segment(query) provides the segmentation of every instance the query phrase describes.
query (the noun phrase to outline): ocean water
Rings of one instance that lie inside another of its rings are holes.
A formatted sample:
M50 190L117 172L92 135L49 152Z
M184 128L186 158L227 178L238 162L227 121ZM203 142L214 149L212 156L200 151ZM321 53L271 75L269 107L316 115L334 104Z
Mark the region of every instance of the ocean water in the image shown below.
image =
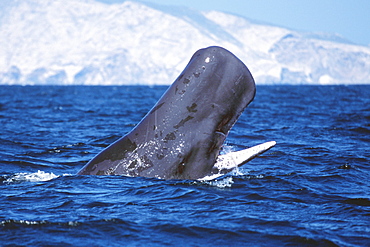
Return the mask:
M73 86L0 86L0 246L245 246L370 246L370 86L277 86L258 86L256 98L242 115L228 136L226 146L228 150L238 150L272 140L278 142L275 147L232 173L213 181L208 182L138 178L119 176L75 176L76 172L102 149L132 129L151 108L168 87L126 86L113 87Z

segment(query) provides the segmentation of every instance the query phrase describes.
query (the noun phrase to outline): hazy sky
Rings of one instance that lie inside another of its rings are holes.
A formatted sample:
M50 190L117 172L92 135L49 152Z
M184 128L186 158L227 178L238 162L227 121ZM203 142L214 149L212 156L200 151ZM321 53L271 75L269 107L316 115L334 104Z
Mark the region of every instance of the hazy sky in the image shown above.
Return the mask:
M217 10L237 14L249 18L301 31L324 32L336 33L357 44L364 45L370 45L370 0L145 0L142 2L150 2L165 5L169 5L186 6L198 10ZM112 3L124 2L123 0L97 0L101 2Z

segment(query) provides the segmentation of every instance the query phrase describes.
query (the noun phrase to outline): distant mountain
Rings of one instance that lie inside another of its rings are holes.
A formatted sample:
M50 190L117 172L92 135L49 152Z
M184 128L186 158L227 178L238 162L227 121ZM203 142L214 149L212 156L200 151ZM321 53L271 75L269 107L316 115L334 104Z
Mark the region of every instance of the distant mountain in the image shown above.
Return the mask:
M353 84L370 83L370 47L355 45L337 35L329 34L304 33L254 21L238 16L215 11L201 12L192 9L157 5L138 2L127 1L121 4L105 4L91 0L10 0L0 3L0 84L59 84L110 85L145 84L149 85L170 84L182 71L192 55L198 49L214 45L222 46L234 53L248 66L258 84L276 84L280 83L299 84Z

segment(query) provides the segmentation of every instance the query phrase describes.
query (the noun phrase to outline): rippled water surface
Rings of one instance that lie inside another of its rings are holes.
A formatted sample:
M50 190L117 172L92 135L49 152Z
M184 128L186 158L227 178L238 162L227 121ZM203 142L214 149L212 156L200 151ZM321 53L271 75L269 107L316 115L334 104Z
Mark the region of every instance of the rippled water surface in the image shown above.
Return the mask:
M0 246L8 246L156 246L166 245L189 246L317 246L370 246L370 86L258 86L255 100L246 110L232 130L227 140L227 149L237 150L273 140L277 142L276 146L262 156L251 161L237 171L215 181L207 182L150 179L118 176L75 176L76 172L90 159L105 147L132 129L163 94L167 87L139 87L133 86L109 87L58 86L0 86Z

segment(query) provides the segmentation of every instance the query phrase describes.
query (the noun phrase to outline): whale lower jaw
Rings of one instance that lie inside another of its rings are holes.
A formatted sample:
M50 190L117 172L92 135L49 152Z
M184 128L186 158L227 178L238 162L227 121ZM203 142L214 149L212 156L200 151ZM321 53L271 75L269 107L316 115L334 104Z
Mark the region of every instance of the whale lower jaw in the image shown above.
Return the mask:
M272 141L254 146L250 148L221 155L219 155L214 166L213 165L212 173L202 178L197 179L203 181L209 181L224 175L228 173L234 169L241 166L263 153L267 151L277 144L275 141Z

